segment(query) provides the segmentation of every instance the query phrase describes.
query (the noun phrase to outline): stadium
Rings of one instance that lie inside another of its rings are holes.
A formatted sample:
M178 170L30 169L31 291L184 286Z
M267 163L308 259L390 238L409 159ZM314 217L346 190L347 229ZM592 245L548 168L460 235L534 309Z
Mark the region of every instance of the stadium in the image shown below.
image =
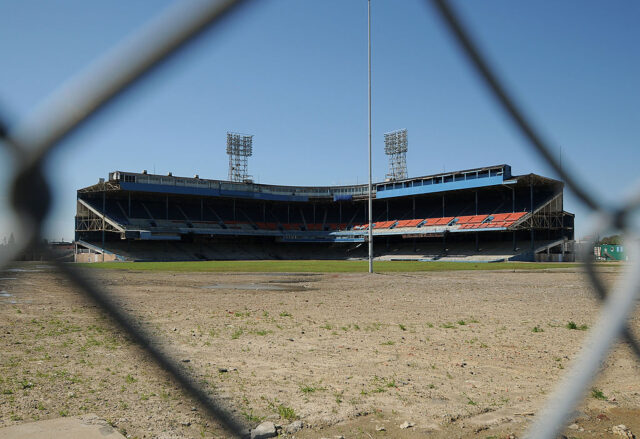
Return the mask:
M240 174L241 181L232 181L231 162L229 180L215 180L164 175L119 171L109 173L108 179L77 191L76 232L76 262L121 260L142 261L289 259L355 259L367 257L368 225L368 185L326 186L293 186L258 184ZM563 182L534 174L512 175L510 165L498 165L410 178L390 179L373 185L372 231L375 259L466 261L486 262L512 260L531 261L573 261L574 215L563 210Z
M640 196L615 197L634 174L633 124L628 124L630 30L637 30L632 9L569 6L492 4L476 6L443 0L431 1L436 16L424 21L424 2L294 2L264 6L232 33L225 30L243 1L181 2L137 26L157 5L128 8L63 2L51 8L10 6L7 24L7 98L21 114L52 83L64 83L39 107L14 121L0 117L0 136L7 148L6 211L16 233L1 247L0 437L223 438L518 438L636 437L640 430L639 317L635 311L640 275L633 257L640 252L633 215ZM227 132L228 178L220 168L221 160L207 160L211 134L242 123L266 138L270 154L255 182L247 171L253 136ZM421 161L408 175L406 129L384 134L390 172L372 181L372 132L401 120L422 136ZM190 49L201 61L174 70L173 80L152 99L131 92L171 62L190 58L176 52L210 28L217 41ZM364 181L364 7L366 3L368 36L368 184L335 185L334 181ZM117 35L137 30L69 82L60 77ZM521 141L555 173L544 177L514 147ZM577 175L594 175L605 163L615 163L618 178L585 181ZM47 241L56 229L74 227L75 242ZM371 33L383 43L374 51L376 91L372 94ZM446 28L467 65L451 53L440 28ZM574 213L564 211L564 187L576 201ZM84 151L55 158L63 148L82 143ZM102 129L90 125L103 113L112 122ZM550 131L539 130L527 114L535 115ZM54 193L64 200L48 213ZM563 167L563 148L575 162ZM481 34L467 32L466 19ZM580 222L590 214L587 234ZM75 222L70 222L76 192ZM544 139L560 139L561 148Z

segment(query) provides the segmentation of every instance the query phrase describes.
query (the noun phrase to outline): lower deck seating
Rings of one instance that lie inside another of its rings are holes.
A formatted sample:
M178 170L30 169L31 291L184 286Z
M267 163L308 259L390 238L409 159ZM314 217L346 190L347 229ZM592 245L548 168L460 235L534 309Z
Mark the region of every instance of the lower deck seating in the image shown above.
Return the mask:
M374 230L385 229L427 228L432 227L449 227L452 229L482 229L505 228L509 227L526 215L528 212L517 212L513 213L508 213L459 216L455 217L423 218L418 219L402 220L378 221L372 224ZM368 224L358 224L353 226L353 230L368 230Z
M282 222L282 219L269 222L252 222L249 214L244 221L228 220L216 215L209 215L209 205L197 212L193 206L181 207L177 205L164 206L160 203L148 202L135 202L125 207L118 202L108 202L105 207L107 216L128 228L139 227L152 229L178 228L248 230L311 232L325 231L344 231L349 230L368 231L369 223L346 223L326 222L305 222L304 216L296 217L296 222ZM510 213L506 212L489 214L403 219L394 219L374 222L372 226L374 230L397 230L401 232L406 229L440 229L445 228L451 231L461 230L502 229L511 227L528 214L524 211ZM199 220L195 220L195 213L199 213ZM100 211L103 206L93 206Z

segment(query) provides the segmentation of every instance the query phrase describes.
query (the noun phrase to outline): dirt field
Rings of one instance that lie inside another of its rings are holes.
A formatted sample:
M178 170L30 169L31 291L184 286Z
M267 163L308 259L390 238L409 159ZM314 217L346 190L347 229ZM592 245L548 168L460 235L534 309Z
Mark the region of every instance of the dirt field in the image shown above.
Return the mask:
M294 437L396 438L433 437L503 437L511 433L520 436L559 378L567 371L597 313L597 304L582 274L575 269L538 272L484 271L376 274L254 274L169 273L99 270L90 273L150 330L159 336L203 385L226 399L253 425L264 419L286 426L298 418L305 426ZM126 336L114 331L106 317L68 288L66 280L46 266L30 264L0 274L0 427L55 417L94 413L132 438L224 437L224 432L202 417L199 409L142 355ZM625 346L618 345L575 416L575 425L565 433L568 437L619 437L610 432L613 426L624 423L636 434L640 433L640 365ZM604 277L610 282L617 276L617 269L605 269ZM638 334L640 323L637 316L630 324ZM406 420L416 425L405 429L398 427ZM566 327L572 321L577 329Z

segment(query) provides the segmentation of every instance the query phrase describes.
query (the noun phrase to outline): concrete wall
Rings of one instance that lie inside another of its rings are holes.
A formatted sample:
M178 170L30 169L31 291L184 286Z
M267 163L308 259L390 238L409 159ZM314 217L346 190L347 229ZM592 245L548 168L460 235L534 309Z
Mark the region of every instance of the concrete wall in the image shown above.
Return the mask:
M93 253L77 253L75 256L75 262L81 263L106 262L116 261L116 256L113 254L105 254L103 259L103 254Z

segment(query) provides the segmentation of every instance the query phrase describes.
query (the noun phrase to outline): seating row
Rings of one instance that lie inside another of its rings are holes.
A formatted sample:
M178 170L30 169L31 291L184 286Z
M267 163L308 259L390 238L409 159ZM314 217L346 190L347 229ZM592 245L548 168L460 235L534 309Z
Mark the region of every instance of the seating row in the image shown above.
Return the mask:
M379 229L410 228L419 228L435 226L444 226L455 227L461 229L502 228L510 226L527 214L527 212L516 212L514 213L505 213L486 215L473 215L453 217L430 218L422 219L380 221L372 224L374 230ZM354 230L368 230L369 224L358 224L353 227Z
M422 228L429 227L450 227L458 229L472 229L505 228L510 226L527 214L527 212L517 212L513 213L503 213L487 215L474 215L451 217L380 221L373 223L373 230L390 229ZM259 222L251 223L247 221L213 221L147 220L131 219L132 224L147 222L153 227L166 226L197 228L220 228L244 230L259 230L326 231L349 230L349 225L345 223L312 224L294 223ZM357 224L352 227L353 230L368 230L368 224Z

